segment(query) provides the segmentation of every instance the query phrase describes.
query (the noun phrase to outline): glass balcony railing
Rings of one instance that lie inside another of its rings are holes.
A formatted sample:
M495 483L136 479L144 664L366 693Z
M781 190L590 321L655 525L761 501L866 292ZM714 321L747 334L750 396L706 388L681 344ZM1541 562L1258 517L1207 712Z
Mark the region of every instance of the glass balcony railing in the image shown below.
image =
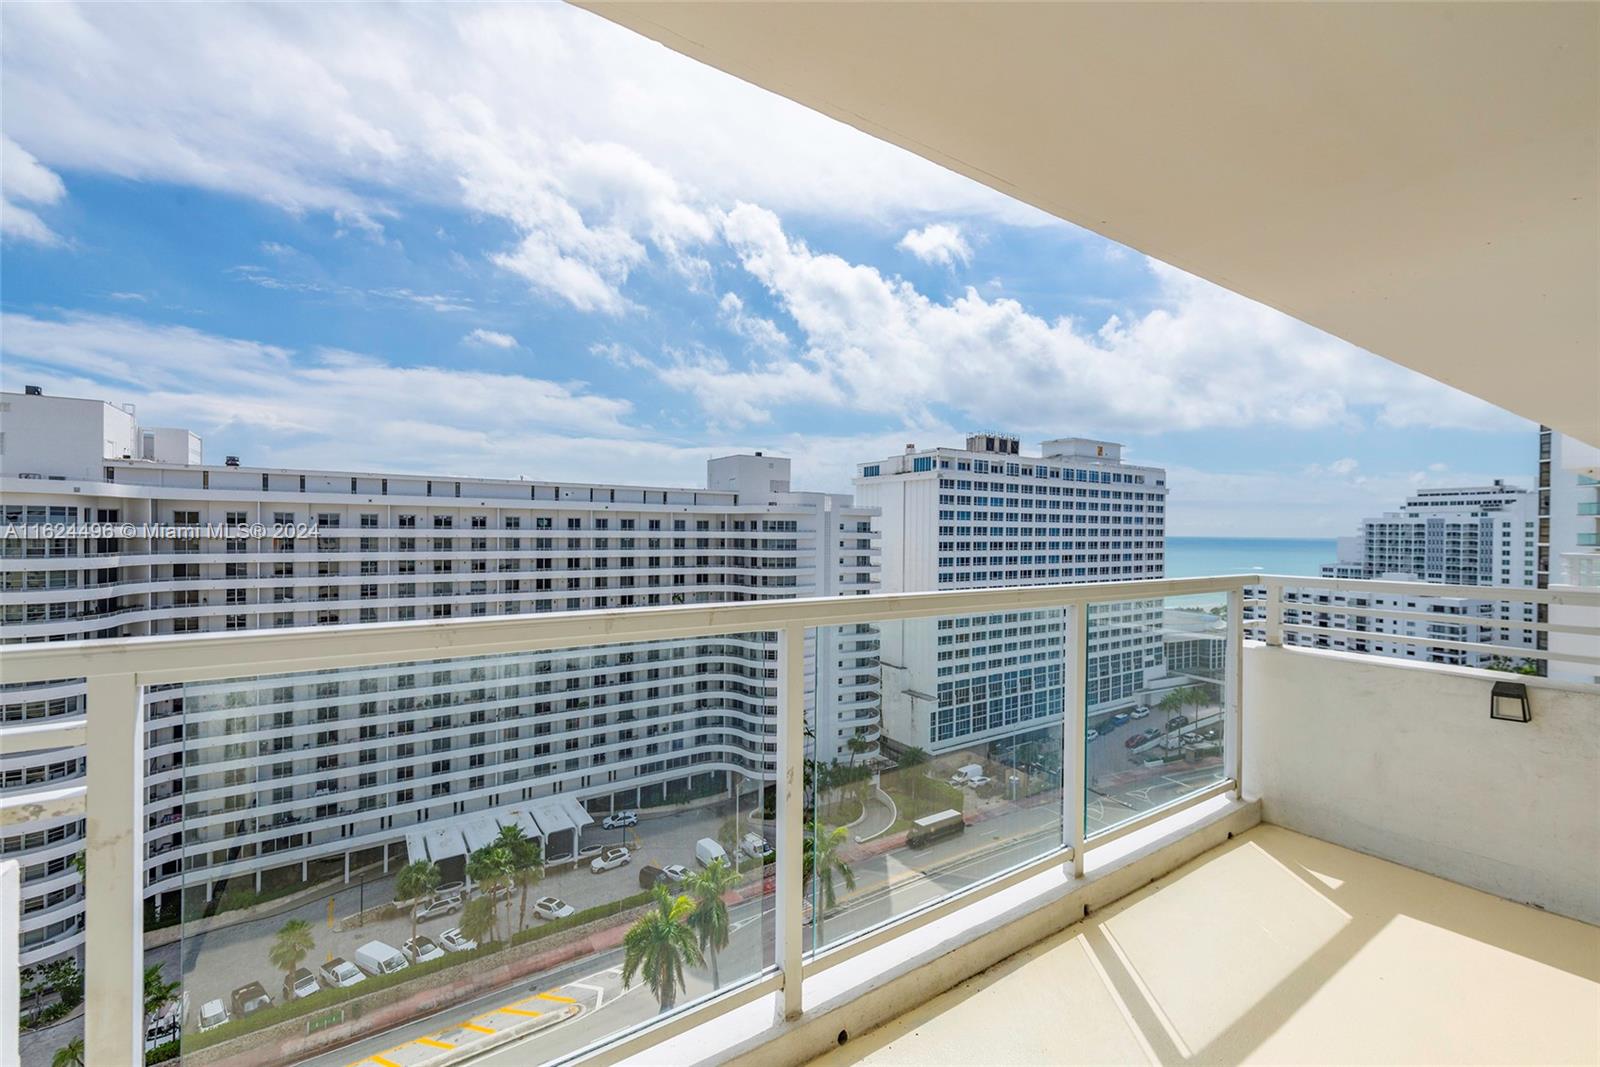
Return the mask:
M1255 576L749 603L253 635L231 640L22 645L7 651L8 682L86 676L89 722L43 723L18 752L87 745L89 781L39 801L44 820L85 820L89 855L86 1062L132 1062L128 1036L144 1026L130 982L150 966L177 986L163 1017L183 1056L210 1064L249 1063L269 1046L280 1063L414 1062L448 1045L465 1053L525 1040L529 1064L640 1037L660 1018L701 1019L770 993L788 1015L802 1011L801 980L1037 873L1083 874L1086 853L1239 788L1239 749L1250 714L1239 687L1245 634L1346 648L1349 603L1318 607L1315 597L1354 596L1366 628L1406 623L1404 633L1361 632L1360 640L1414 648L1418 659L1465 664L1509 651L1486 632L1525 620L1483 617L1442 637L1426 628L1438 615L1383 606L1381 597L1442 593L1551 604L1555 592ZM175 803L143 806L147 724L184 779L149 783ZM52 899L47 937L76 938L79 901ZM876 679L877 699L855 701L862 679ZM124 905L145 897L143 924Z

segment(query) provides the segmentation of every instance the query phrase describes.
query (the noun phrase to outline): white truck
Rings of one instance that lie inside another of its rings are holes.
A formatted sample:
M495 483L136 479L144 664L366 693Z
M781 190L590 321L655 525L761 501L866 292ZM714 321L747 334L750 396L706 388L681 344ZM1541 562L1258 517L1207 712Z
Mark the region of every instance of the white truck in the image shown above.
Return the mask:
M949 781L952 786L962 786L966 785L976 778L984 777L984 771L982 766L978 764L969 764L959 768Z
M409 966L407 959L400 950L383 942L374 940L363 945L354 953L354 961L359 968L374 977L402 970Z
M703 866L707 866L719 859L728 862L728 857L726 851L721 844L714 839L707 837L698 840L695 847L696 860Z

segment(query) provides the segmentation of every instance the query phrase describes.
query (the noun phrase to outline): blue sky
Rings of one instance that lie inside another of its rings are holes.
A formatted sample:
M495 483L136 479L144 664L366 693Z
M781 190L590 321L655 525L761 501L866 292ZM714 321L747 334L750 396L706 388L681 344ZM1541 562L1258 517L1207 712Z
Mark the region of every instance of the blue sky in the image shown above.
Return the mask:
M1124 441L1136 460L1169 467L1173 534L1331 537L1422 484L1532 479L1536 443L1532 425L1279 315L565 6L251 7L9 5L0 10L5 189L0 381L137 404L144 422L195 428L212 458L239 453L249 463L696 484L708 454L755 447L794 456L797 487L847 491L854 463L983 428L1015 431L1028 443L1069 434Z

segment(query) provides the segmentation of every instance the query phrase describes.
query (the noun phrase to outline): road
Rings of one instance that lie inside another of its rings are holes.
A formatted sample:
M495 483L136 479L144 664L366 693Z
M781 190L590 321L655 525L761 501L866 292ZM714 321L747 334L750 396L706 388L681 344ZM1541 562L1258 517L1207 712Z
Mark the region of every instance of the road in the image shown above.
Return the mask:
M919 850L900 849L855 861L856 890L840 893L839 906L824 916L822 944L830 944L951 893L1057 846L1061 839L1060 804L1009 809L972 826L966 833ZM561 1056L652 1018L660 1009L647 988L637 982L626 991L620 987L621 949L594 955L302 1063L304 1067L384 1067L385 1063L408 1067L415 1042L432 1048L442 1033L538 992L586 998L581 985L602 988L601 1001L537 1037L537 1055L542 1061ZM740 980L772 965L775 923L773 898L763 895L730 907L733 933L718 961L723 985ZM686 969L688 989L679 1004L712 991L709 966Z

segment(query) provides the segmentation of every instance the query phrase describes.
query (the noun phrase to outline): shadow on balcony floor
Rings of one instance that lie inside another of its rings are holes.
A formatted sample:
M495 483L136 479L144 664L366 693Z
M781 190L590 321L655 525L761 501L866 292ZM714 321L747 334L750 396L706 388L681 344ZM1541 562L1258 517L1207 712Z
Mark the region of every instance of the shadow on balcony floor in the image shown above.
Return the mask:
M828 1067L850 1064L1279 1063L1600 1063L1600 928L1549 914L1274 826L1262 825L1106 909L816 1061Z

